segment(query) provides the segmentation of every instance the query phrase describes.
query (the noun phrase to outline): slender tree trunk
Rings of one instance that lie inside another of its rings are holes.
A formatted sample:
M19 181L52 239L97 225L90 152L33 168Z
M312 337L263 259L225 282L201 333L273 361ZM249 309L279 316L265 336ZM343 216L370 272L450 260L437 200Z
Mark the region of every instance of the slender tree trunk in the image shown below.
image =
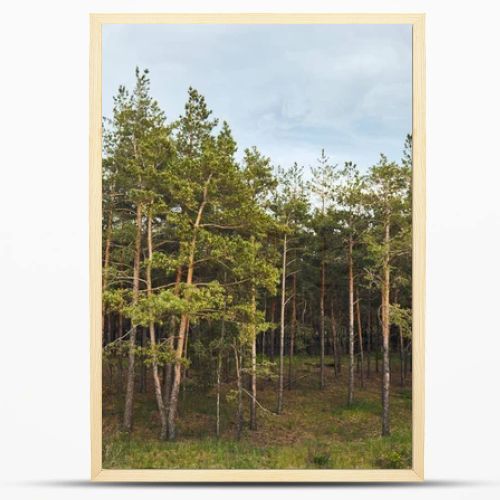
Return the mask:
M333 355L334 367L334 371L336 378L340 373L340 356L338 343L336 323L334 313L334 308L333 297L330 303L330 315L331 321L332 341Z
M108 344L113 341L112 337L113 327L111 315L109 312L106 316L107 318L107 342ZM111 391L113 391L114 379L114 372L113 359L109 358L108 362L109 374L109 386Z
M274 363L275 355L275 334L276 328L273 327L271 330L270 335L269 352L270 358ZM276 306L277 298L273 296L271 306L271 322L275 323L276 310Z
M181 378L182 362L181 364L184 347L184 342L189 322L189 318L188 314L182 314L179 326L177 344L175 352L175 360L173 378L168 413L168 440L174 440L176 436L176 420L178 404L178 400ZM186 285L190 286L193 281L195 255L198 231L207 201L208 195L208 189L212 175L210 174L204 185L203 196L193 228L193 235L190 246L186 281Z
M358 334L359 348L360 370L360 377L361 387L364 388L364 362L363 341L361 315L360 301L359 292L357 289L356 296L356 304L357 318Z
M178 339L177 340L177 346L175 352L175 364L173 367L173 378L171 386L168 414L168 440L174 440L176 436L175 420L177 415L178 399L180 386L182 365L181 365L183 350L184 338L188 324L188 319L187 315L183 315L180 322Z
M324 390L325 384L325 318L325 303L324 305L325 297L325 264L324 260L321 261L320 278L320 388Z
M266 331L262 331L261 342L261 353L263 357L266 355ZM267 293L265 293L264 296L264 315L266 322L267 320Z
M149 323L149 332L152 351L152 369L155 395L161 423L160 438L161 440L165 440L167 436L167 416L162 395L161 381L160 380L157 355L156 350L156 334L154 321L151 319ZM148 260L146 270L147 294L148 298L152 298L152 274L151 276L153 254L152 231L152 215L150 211L148 215L147 228Z
M286 277L287 255L287 236L285 232L283 243L282 270L281 295L280 325L279 366L279 381L278 396L277 413L281 414L283 410L283 397L284 375L284 350L285 328L285 318L286 296Z
M172 381L173 369L173 363L167 363L164 368L164 390L163 395L164 405L168 421L168 416ZM174 332L176 325L176 317L172 315L170 322L170 328L167 334L167 341L171 349L174 345ZM176 274L174 290L175 295L179 296L180 288L180 284L182 277L182 268L180 265L177 269Z
M292 279L292 307L291 316L290 333L289 356L288 385L288 389L291 390L292 388L293 366L294 346L295 342L296 328L297 323L296 319L297 313L296 298L297 284L297 280L296 273L294 273Z
M180 386L182 387L182 399L184 402L185 396L186 386L185 381L189 376L189 370L188 366L182 366L181 371L181 382ZM190 319L188 318L187 324L184 341L184 346L183 357L186 361L188 358L188 353L189 337L191 332L190 323Z
M220 439L220 402L221 380L221 369L222 359L220 351L220 346L219 351L218 357L217 368L216 391L217 389L216 396L216 437Z
M121 354L118 359L119 382L118 387L118 391L119 393L123 393L123 388L124 390L123 383L123 360ZM117 337L115 338L120 338L123 334L123 315L121 311L118 314L118 328Z
M127 376L123 427L125 431L130 432L132 428L133 400L134 396L135 368L135 353L137 328L134 324L131 329L130 338L130 346L128 356ZM133 280L132 303L133 306L137 305L139 298L140 272L141 254L142 222L142 205L140 202L137 207L136 216L136 229L134 255Z
M352 405L353 401L354 381L354 289L353 266L353 243L352 236L349 237L348 256L348 273L349 295L349 371L348 394L348 404Z
M106 237L104 255L103 270L102 289L103 293L107 290L109 271L109 266L111 247L112 233L113 211L111 207L108 214ZM103 301L102 308L102 318L103 338L104 340L104 333L106 309ZM108 343L110 340L110 336L111 334L108 321Z
M251 297L252 317L252 330L251 334L252 338L251 351L251 391L252 397L250 403L250 430L257 430L257 412L256 408L257 392L257 364L256 333L256 290L255 285L252 285Z
M390 233L390 224L387 219L384 226L384 247L382 294L382 329L383 351L383 365L382 388L382 435L386 436L390 434L390 415L389 410L390 382L390 347L389 343L390 331L390 319L389 315L390 301L390 259L389 255Z
M405 362L404 345L404 341L402 329L403 328L399 327L400 352L400 383L401 387L404 387L405 383L405 368L404 366Z
M140 361L140 384L139 393L147 393L147 368L142 355L139 359ZM140 338L140 342L141 348L145 347L147 342L147 333L145 328L141 327L140 330L141 333Z
M171 388L172 380L173 365L170 363L164 365L164 369L163 394L164 405L167 416L168 416L168 408L170 397Z
M219 345L217 365L217 388L216 411L216 435L218 439L220 436L220 404L221 382L222 360L222 351L225 334L225 317L222 318L221 326L220 345Z
M368 305L367 318L367 378L370 378L371 372L371 361L372 339L372 308L371 289L369 289Z
M237 413L236 417L237 419L236 428L236 432L238 441L241 437L243 426L243 392L241 372L241 359L236 346L233 346L234 350L235 358L235 367L237 379L237 392L238 396L237 409Z

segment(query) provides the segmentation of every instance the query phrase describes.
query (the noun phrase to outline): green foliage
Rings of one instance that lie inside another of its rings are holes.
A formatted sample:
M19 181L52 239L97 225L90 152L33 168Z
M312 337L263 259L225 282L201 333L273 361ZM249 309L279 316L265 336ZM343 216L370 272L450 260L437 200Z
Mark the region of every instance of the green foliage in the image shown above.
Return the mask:
M161 270L167 273L173 273L178 267L181 263L180 259L176 256L174 256L161 252L154 252L151 264L152 270Z
M154 361L160 366L170 363L174 362L175 358L175 354L173 349L171 345L166 342L162 342L164 343L156 344L154 347L150 344L146 346L138 347L138 355L143 359L146 366L151 366ZM182 362L185 366L189 366L189 361L183 358Z
M310 179L299 164L277 167L255 147L245 149L241 161L236 158L237 144L228 123L215 119L202 94L189 87L183 115L170 122L151 95L148 70L136 70L136 86L130 91L120 86L114 101L113 116L103 124L103 322L116 334L105 338L104 363L123 363L131 352L146 366L178 362L191 369L183 381L185 393L203 390L203 400L216 384L216 374L223 370L222 396L231 409L234 404L234 355L242 362L241 371L248 379L250 346L278 327L279 298L285 299L285 344L295 331L295 361L289 361L293 372L317 365L317 360L303 362L301 355L313 356L318 347L320 269L325 269L326 281L324 285L328 332L335 325L339 338L345 337L347 293L346 278L347 249L352 249L355 285L363 316L368 309L375 316L379 307L383 264L391 270L391 321L407 339L411 336L411 189L412 143L408 135L400 164L383 157L364 174L352 161L339 166L330 161L323 149ZM181 466L191 460L200 465L291 467L352 467L407 464L407 449L399 445L394 448L363 433L380 410L372 398L344 409L340 403L333 411L311 404L308 396L300 400L300 407L322 432L319 445L304 438L296 448L269 447L264 457L254 445L231 446L228 440L199 446L158 447L148 442L146 449L120 435L107 443L107 464L160 466L165 461ZM261 354L260 344L256 376L268 382L276 379L277 365ZM175 358L178 325L186 325L187 349L180 360ZM300 424L298 417L284 421L283 428L291 435ZM129 335L137 327L144 345L132 345ZM155 328L157 345L152 347L149 330ZM336 428L337 442L323 442ZM354 439L352 453L341 440ZM353 425L343 426L336 420L341 417ZM198 413L211 416L206 407ZM355 441L362 434L362 444Z
M152 322L161 324L173 314L180 315L185 311L189 310L190 305L187 300L180 297L172 290L164 290L149 297L144 296L139 299L137 304L131 304L123 310L125 316L131 319L133 325L138 325L147 326Z
M265 378L269 380L277 380L278 376L276 372L277 364L267 359L259 359L256 365L256 372L258 377ZM251 374L252 372L251 368L242 368L242 373Z
M103 306L112 311L121 312L126 308L126 305L130 300L131 295L130 290L122 289L109 289L104 291L103 292Z
M398 326L401 330L403 337L410 338L412 331L412 313L411 309L407 308L403 308L398 304L390 304L390 320L391 324Z

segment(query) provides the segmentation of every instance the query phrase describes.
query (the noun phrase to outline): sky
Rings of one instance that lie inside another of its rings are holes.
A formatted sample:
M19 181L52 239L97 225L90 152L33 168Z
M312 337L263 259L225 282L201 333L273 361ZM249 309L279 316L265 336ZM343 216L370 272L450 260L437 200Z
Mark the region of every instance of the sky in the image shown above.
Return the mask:
M323 148L333 164L352 161L365 170L378 161L381 152L396 162L401 159L405 135L411 131L412 113L412 34L410 25L227 25L219 24L197 25L118 25L103 26L103 116L112 116L113 98L120 84L133 89L136 67L150 69L151 92L171 121L182 114L189 85L204 95L214 117L228 121L238 145L238 159L246 147L255 146L275 164L287 167L296 162L306 168L314 166Z

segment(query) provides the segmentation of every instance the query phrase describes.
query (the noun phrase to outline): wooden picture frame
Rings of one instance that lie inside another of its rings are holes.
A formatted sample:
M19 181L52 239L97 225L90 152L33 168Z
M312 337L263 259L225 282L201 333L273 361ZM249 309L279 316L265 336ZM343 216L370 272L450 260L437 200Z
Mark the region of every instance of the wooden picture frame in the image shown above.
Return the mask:
M90 201L90 300L91 414L91 477L92 481L207 482L358 482L411 482L422 481L424 477L424 341L425 275L425 85L424 14L90 14L90 21ZM102 403L101 274L101 220L102 214L101 195L101 77L101 27L107 24L134 24L230 23L241 24L411 24L413 29L413 255L413 346L412 469L404 470L202 470L197 469L181 470L107 470L102 468Z

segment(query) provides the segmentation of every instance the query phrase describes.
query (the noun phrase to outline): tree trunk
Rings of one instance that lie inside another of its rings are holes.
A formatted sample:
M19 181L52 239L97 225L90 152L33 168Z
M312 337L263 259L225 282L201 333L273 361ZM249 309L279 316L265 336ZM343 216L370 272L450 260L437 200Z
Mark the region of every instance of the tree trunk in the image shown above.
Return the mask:
M108 283L109 267L111 244L112 231L113 211L111 207L108 214L106 237L104 256L103 269L102 290L103 294L106 291ZM105 320L106 309L103 301L102 306L102 318L103 340L104 338L104 333L105 327L104 318ZM110 341L110 336L111 334L109 322L108 320L108 344Z
M297 313L296 300L297 280L296 273L294 273L292 279L292 309L291 314L290 335L289 354L288 385L288 389L291 390L292 388L293 366L294 346L295 342L296 328L297 323L296 318Z
M118 387L118 391L120 394L123 393L123 359L121 355L120 355L118 359L119 382ZM123 334L123 313L120 311L118 314L118 330L116 338L120 338Z
M403 336L402 329L403 328L399 327L400 352L400 383L401 387L404 387L405 383L405 369L404 365L405 363L404 344L404 340Z
M147 393L147 368L144 362L144 357L142 356L139 358L140 362L140 382L139 393ZM147 341L147 332L142 326L140 329L141 334L140 337L140 344L141 348L145 348Z
M185 335L184 340L184 350L182 356L184 360L188 359L189 336L191 332L190 323L190 319L188 318ZM189 376L189 370L187 365L181 367L181 380L180 387L182 387L182 398L183 402L185 398L185 394L186 386L185 381Z
M282 270L281 295L280 325L279 366L279 381L278 396L277 413L281 414L283 410L284 363L284 349L285 327L285 317L286 295L286 277L287 255L287 236L285 232L283 243Z
M370 378L371 372L371 361L372 339L372 308L371 289L369 289L368 305L367 320L367 378Z
M168 416L170 400L172 380L173 370L173 363L167 363L164 368L164 391L163 395L164 405L168 421ZM176 318L173 314L170 321L170 328L167 334L167 341L171 349L174 345L174 332L176 325ZM182 266L179 266L176 271L176 276L174 290L175 295L179 296L180 288L180 284L182 277Z
M325 307L324 303L325 299L325 265L324 260L321 261L320 278L320 389L324 389L325 385L325 358Z
M354 381L354 289L353 266L353 243L352 236L349 237L348 256L348 273L349 295L349 371L348 394L348 405L352 405L353 401Z
M356 296L357 323L358 329L359 352L360 366L360 377L361 387L364 388L364 362L363 341L361 315L360 301L359 292L357 289Z
M237 409L237 422L236 431L237 439L240 440L243 427L243 392L241 372L241 360L237 350L236 346L233 346L234 350L235 358L235 367L237 379L237 392L238 396Z
M382 388L382 435L386 436L390 434L390 418L389 407L390 385L390 347L389 343L390 329L390 319L389 315L390 299L389 295L390 291L390 259L389 255L390 233L390 225L387 219L384 226L384 244L385 248L383 262L382 300L382 329L383 351L383 365Z
M222 351L225 334L225 319L223 316L221 324L221 330L220 343L218 352L217 369L217 388L216 411L216 435L218 439L220 436L220 402L221 382L222 360Z
M263 357L266 355L266 332L265 329L262 333L261 340L261 353ZM263 304L264 312L264 317L266 322L267 320L267 293L265 293L264 296L264 306Z
M137 330L136 326L132 325L130 336L130 346L128 355L127 378L126 386L125 405L123 423L124 430L129 433L132 429L132 420L135 376L135 349ZM138 302L139 296L140 272L141 254L142 222L142 204L138 203L136 217L136 229L134 255L133 280L132 305L136 306Z
M184 338L187 327L188 319L186 315L183 315L180 322L178 339L177 340L177 346L175 352L175 364L173 367L173 377L170 395L168 414L168 436L169 440L174 440L176 436L175 420L177 415L178 399L180 386L182 365L181 365L184 343Z
M189 318L188 314L182 314L179 326L177 344L175 352L175 360L173 378L168 413L168 440L175 440L176 434L176 420L178 404L178 399L181 379L182 361L182 357L184 349L184 342L189 322ZM188 267L186 280L186 284L189 288L193 281L195 255L197 239L197 235L207 201L208 195L208 188L213 174L210 174L204 186L202 201L199 207L196 219L193 228L193 236L190 245L188 260ZM187 291L185 299L190 299Z
M269 352L270 358L274 363L275 355L275 333L276 329L273 327L271 330L270 335ZM273 322L274 324L276 313L276 306L277 298L273 296L271 306L271 322Z
M333 358L334 364L334 371L336 378L340 373L340 357L338 341L336 323L334 315L334 308L333 297L330 304L330 314L332 337Z
M161 423L160 438L161 440L165 440L167 436L167 416L162 395L161 381L160 380L157 355L156 350L156 334L154 321L150 318L149 327L149 332L152 351L152 367L155 395ZM147 294L148 298L152 298L152 277L151 273L153 254L152 231L152 216L151 212L148 214L147 227L148 260L146 270L146 278Z
M252 338L251 351L251 391L252 397L250 403L250 430L257 430L257 415L256 411L257 389L257 361L256 357L257 353L256 346L256 290L255 285L252 285L251 297L252 317L252 330L251 334Z
M172 379L173 365L170 363L164 365L164 377L163 386L164 384L163 395L164 405L167 416L168 416L168 408L170 397L171 387L172 383Z

